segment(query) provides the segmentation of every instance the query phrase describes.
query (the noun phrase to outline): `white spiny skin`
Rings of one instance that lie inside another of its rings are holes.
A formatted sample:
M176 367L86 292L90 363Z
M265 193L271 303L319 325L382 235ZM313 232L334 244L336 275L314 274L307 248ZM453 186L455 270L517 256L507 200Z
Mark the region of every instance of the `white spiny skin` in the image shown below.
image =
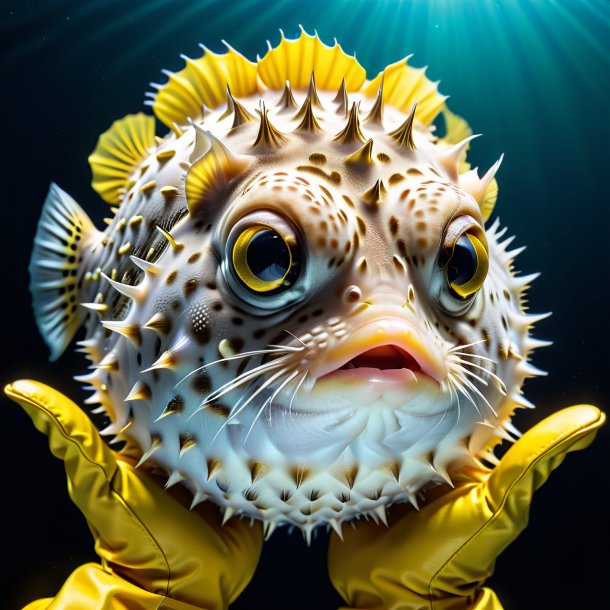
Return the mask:
M180 481L194 493L194 503L209 499L233 513L265 520L269 532L280 523L296 524L309 535L315 525L327 523L340 530L340 522L364 513L384 521L386 505L412 500L424 486L449 480L451 471L478 458L491 460L497 439L510 437L510 418L516 407L528 405L519 392L525 378L538 373L526 360L537 343L527 334L536 317L522 312L523 292L531 279L514 276L511 252L496 221L487 231L489 273L470 306L456 316L443 309L446 278L437 261L443 234L453 220L469 214L482 229L483 220L470 183L454 174L457 160L446 161L447 146L422 125L414 125L414 151L387 135L406 121L404 113L386 105L382 125L364 121L374 100L350 93L349 104L360 102L362 140L341 143L333 138L347 125L345 114L337 111L336 92L317 91L323 108L313 107L320 131L296 131L301 119L275 105L282 92L266 91L262 96L268 117L285 140L278 146L253 146L259 130L260 95L238 100L256 118L232 130L233 114L222 118L227 106L207 112L178 136L171 132L142 163L100 245L85 257L86 280L82 300L109 306L90 313L83 348L93 362L92 373L84 379L113 422L104 432L140 448L145 466L166 471L169 485ZM293 286L276 296L253 296L233 275L226 242L245 217L294 230L304 258L303 270ZM203 137L199 125L249 164L218 202L194 217L187 212L184 182ZM393 383L382 372L370 383L320 377L367 349L386 344L400 345L427 371L406 372ZM370 138L374 139L371 162L364 165L345 161ZM384 184L378 203L367 192L379 179ZM173 157L158 161L158 152L174 149ZM155 227L171 228L172 244ZM299 105L304 103L306 91L293 92ZM128 254L117 253L124 243L131 245ZM128 258L131 253L155 263Z

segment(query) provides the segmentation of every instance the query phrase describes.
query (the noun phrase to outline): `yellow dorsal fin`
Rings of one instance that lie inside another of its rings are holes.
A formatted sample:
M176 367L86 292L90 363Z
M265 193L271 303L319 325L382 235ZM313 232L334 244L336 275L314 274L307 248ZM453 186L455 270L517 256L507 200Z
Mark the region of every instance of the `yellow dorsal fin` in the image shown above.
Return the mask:
M472 130L466 120L454 113L445 105L442 110L442 113L445 124L445 135L440 139L450 145L457 144L472 135ZM470 147L469 142L464 149L459 164L459 173L463 173L469 170L471 165L467 160L467 152Z
M105 201L111 204L119 204L123 193L129 179L135 168L147 155L151 147L155 146L155 118L141 113L133 115L128 115L114 122L108 130L100 135L95 149L88 159L93 175L92 186Z
M446 96L441 95L438 91L438 83L430 81L425 75L425 68L417 69L407 65L408 57L388 66L363 88L362 92L369 97L375 98L383 76L384 81L383 90L383 102L397 108L408 115L414 103L417 102L417 109L414 121L419 121L425 125L430 125L443 106Z
M301 36L294 40L287 39L283 34L278 46L270 49L258 63L258 74L265 85L271 89L282 90L288 80L293 90L304 90L308 88L312 72L315 72L316 86L322 90L331 90L339 88L344 77L347 91L357 91L366 80L365 70L354 57L346 54L337 42L331 47L324 44L317 35L309 35L301 28Z
M208 108L215 108L227 101L226 89L228 85L235 97L246 97L258 91L256 65L225 43L228 50L226 54L216 54L205 48L203 56L197 59L185 58L186 66L181 71L168 75L169 79L166 84L160 87L152 103L153 110L158 119L171 128L174 123L181 125L187 124L189 119L201 118L204 103Z

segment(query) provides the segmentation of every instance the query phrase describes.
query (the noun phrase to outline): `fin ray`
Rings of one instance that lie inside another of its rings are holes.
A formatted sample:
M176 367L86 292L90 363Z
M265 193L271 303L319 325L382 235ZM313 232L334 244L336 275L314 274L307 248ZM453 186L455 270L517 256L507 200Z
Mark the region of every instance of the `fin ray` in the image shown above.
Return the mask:
M78 284L80 255L85 247L90 248L93 239L100 235L86 214L74 200L53 182L48 192L38 226L29 268L30 274L30 289L33 299L33 306L37 325L51 352L50 359L55 361L68 345L88 313L79 306Z
M383 77L384 80L383 95L383 103L394 107L408 114L413 104L417 102L415 120L420 122L427 126L431 124L444 105L446 98L438 92L438 83L430 81L425 74L425 68L413 68L407 64L409 57L388 66L362 88L362 92L369 97L375 98Z
M258 63L258 73L264 84L272 89L282 90L288 79L292 89L307 89L313 71L315 74L316 82L319 88L326 90L338 89L344 77L347 91L356 91L365 83L366 73L355 57L347 55L338 43L331 47L323 43L317 35L309 35L302 28L300 37L291 41L283 36L278 46L270 49Z
M226 102L226 86L228 85L236 97L246 97L258 91L256 65L227 44L228 51L224 54L217 54L205 49L203 56L197 59L186 58L186 66L181 71L168 75L168 81L156 92L152 105L153 110L158 119L170 128L175 124L185 125L190 121L202 117L203 104L210 108L215 108Z
M120 204L122 191L126 186L131 175L137 166L149 154L149 149L155 145L155 122L154 118L143 113L138 113L133 115L128 115L114 122L108 130L100 135L95 149L89 157L89 162L93 176L92 186L105 201L111 204Z

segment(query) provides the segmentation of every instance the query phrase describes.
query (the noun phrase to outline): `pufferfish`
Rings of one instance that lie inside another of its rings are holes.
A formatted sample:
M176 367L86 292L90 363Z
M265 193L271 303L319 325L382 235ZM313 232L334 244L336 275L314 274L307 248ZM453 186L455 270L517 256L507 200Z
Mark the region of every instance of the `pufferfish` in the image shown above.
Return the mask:
M87 401L111 420L102 433L118 439L140 463L192 491L193 505L210 500L223 509L225 521L234 515L263 520L268 535L280 524L297 525L308 538L315 527L326 523L340 533L342 522L362 516L385 522L387 506L399 502L417 503L423 489L451 480L452 472L466 464L496 461L493 451L498 441L519 435L510 420L517 407L532 407L521 392L524 379L541 373L527 361L532 349L545 344L529 335L539 316L525 314L524 293L534 276L516 276L512 265L516 253L497 221L486 227L497 198L496 164L481 177L465 160L472 134L465 121L449 111L436 83L403 60L388 66L370 81L357 59L303 31L297 39L284 38L254 64L229 45L223 55L206 50L152 91L148 104L169 133L157 138L155 117L140 113L118 120L102 135L89 159L95 191L113 207L105 231L98 230L78 204L56 185L51 185L38 227L30 268L35 318L55 360L84 324L86 335L79 346L91 362L90 372L79 378L93 393ZM432 122L442 112L447 134L439 138Z

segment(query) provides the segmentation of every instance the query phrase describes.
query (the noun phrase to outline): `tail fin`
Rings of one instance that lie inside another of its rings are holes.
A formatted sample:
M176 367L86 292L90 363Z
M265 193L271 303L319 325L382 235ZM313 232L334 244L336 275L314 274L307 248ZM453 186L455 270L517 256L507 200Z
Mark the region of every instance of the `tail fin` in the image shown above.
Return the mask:
M52 183L44 203L42 214L39 221L29 268L30 274L30 289L33 299L33 306L37 325L51 352L50 360L56 360L63 352L86 317L87 311L79 305L78 282L82 274L82 257L85 245L91 246L91 239L100 234L87 215L75 201L56 184Z

